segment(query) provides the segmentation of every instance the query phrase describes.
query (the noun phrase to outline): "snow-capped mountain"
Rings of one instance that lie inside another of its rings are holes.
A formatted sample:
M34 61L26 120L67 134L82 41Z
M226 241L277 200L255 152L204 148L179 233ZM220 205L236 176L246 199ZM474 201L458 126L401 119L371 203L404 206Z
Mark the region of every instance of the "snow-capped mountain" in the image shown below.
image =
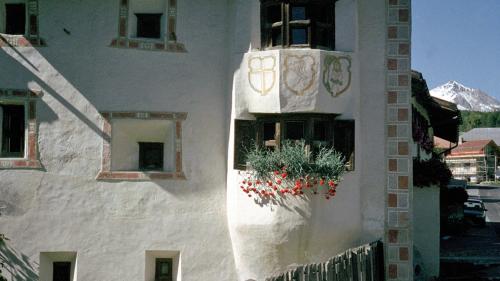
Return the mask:
M448 101L455 103L460 110L477 111L481 111L485 112L490 111L500 111L500 102L494 98L485 93L480 90L467 87L455 81L450 81L429 91L431 96Z

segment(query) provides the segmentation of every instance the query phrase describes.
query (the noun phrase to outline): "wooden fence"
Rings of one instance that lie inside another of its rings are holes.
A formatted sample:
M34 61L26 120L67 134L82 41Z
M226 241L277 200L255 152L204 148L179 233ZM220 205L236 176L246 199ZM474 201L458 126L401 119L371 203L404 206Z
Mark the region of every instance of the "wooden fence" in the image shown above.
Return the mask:
M377 241L359 247L350 249L343 253L331 258L327 262L316 264L311 264L300 266L274 277L266 278L266 281L384 281L384 251L382 241Z

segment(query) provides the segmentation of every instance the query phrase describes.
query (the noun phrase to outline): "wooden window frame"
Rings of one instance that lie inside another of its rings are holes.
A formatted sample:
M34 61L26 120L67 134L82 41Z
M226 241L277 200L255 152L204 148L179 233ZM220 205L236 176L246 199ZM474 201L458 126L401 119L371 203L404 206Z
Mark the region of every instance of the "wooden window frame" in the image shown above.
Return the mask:
M330 50L335 50L335 3L337 0L261 0L261 49L292 48L314 48ZM332 39L330 47L321 45L315 37L316 25L321 24L319 21L317 21L311 11L312 4L322 4L326 6L331 5L333 19L330 27L332 30ZM307 44L292 44L292 29L297 27L304 27L307 31ZM281 12L281 21L270 23L267 22L267 11L269 7L274 5L279 5ZM293 6L306 6L306 20L291 20L291 10ZM280 27L281 41L281 45L274 45L273 40L273 30Z
M7 169L41 169L42 167L39 159L38 146L38 135L37 131L38 127L36 115L36 105L37 101L42 95L41 91L14 89L0 89L0 102L4 104L19 104L24 105L25 115L25 128L24 149L24 153L22 157L0 158L0 170Z
M185 181L186 177L183 171L182 156L182 123L187 117L187 113L181 112L150 112L120 111L113 111L111 112L101 112L101 116L103 117L102 134L103 145L102 152L102 160L101 169L96 178L98 180L127 181L140 181L161 180L176 179ZM171 172L163 171L115 171L111 170L111 156L112 119L129 119L152 120L169 120L175 123L175 171Z
M347 161L347 171L354 171L355 140L355 124L354 120L336 120L337 115L333 114L255 114L256 120L241 120L235 119L234 158L234 163L233 168L237 170L244 170L248 167L240 161L242 157L241 136L238 135L241 133L240 125L245 123L245 126L253 126L255 143L262 147L274 147L278 150L282 141L286 139L287 127L285 122L292 121L303 121L305 125L304 139L306 143L306 149L311 150L314 142L314 126L315 122L327 122L328 125L326 135L327 141L331 147L339 147L341 138L337 134L343 130L347 130L347 132L352 132L352 136L344 136L344 142L350 142L342 144L351 152L351 157ZM276 127L274 143L264 140L264 123L275 123ZM339 143L336 145L336 138ZM346 153L343 150L338 152Z

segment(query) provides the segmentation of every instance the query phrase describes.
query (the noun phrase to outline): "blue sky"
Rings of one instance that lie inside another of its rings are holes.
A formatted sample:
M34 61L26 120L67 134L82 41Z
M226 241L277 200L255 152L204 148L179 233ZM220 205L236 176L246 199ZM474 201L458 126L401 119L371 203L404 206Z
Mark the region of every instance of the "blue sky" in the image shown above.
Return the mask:
M500 0L413 0L412 5L413 23L412 38L412 69L422 72L430 89L445 83L450 80L455 80L469 87L478 88L500 100Z

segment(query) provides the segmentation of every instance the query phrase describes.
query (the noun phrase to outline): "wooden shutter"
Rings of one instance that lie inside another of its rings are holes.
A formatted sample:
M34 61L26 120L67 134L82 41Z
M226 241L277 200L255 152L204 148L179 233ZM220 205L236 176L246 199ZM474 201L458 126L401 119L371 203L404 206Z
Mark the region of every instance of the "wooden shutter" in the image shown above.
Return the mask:
M347 166L347 170L351 171L354 170L355 150L355 124L354 120L336 120L334 126L334 148L344 156L346 161Z
M242 170L246 169L246 157L247 151L255 146L256 142L256 122L252 120L235 120L235 128L234 159L234 169Z

